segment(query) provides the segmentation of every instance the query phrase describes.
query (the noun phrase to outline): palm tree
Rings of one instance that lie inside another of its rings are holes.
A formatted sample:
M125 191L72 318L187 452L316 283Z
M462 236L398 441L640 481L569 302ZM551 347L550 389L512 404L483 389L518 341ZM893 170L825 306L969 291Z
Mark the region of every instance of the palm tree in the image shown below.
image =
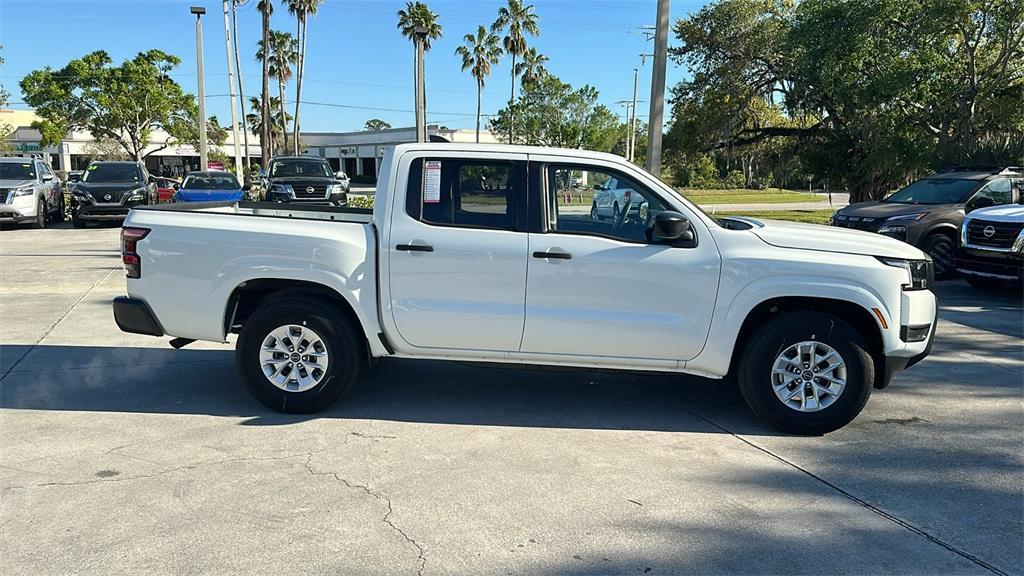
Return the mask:
M263 53L262 58L262 90L261 95L262 117L270 117L269 107L270 99L269 80L270 76L269 67L270 53ZM262 37L261 41L264 45L269 43L270 27L270 21L273 10L272 0L259 0L257 8L262 18ZM270 145L271 139L269 126L264 124L261 131L261 164L265 170L268 166L271 153Z
M509 144L513 141L515 120L511 107L515 97L515 88L517 72L516 58L525 55L527 51L526 40L524 34L539 35L539 29L533 5L524 5L522 0L507 0L507 5L499 8L498 17L491 27L491 32L500 33L507 29L507 33L502 40L505 50L511 57L511 71L512 75L511 92L509 103L510 111L509 134Z
M249 131L247 119L245 112L245 99L243 87L244 86L241 71L241 64L238 40L236 7L248 0L231 0L230 4L231 14L232 38L236 77L237 81L239 104L242 111L242 128L245 154L244 161L245 167L244 174L247 179L249 176L250 168L249 145Z
M269 76L277 79L279 91L280 120L286 122L284 109L285 105L285 85L290 79L292 75L292 65L298 61L299 55L299 48L298 41L290 33L281 31L271 31L269 47ZM257 60L262 60L268 51L264 49L265 45L262 40L258 42ZM288 150L287 125L282 125L284 149Z
M398 21L397 26L403 35L411 40L414 46L414 78L417 71L422 72L419 75L423 85L414 87L416 103L419 103L419 95L423 93L422 102L425 114L426 105L425 82L425 68L424 63L419 57L416 47L417 38L421 38L424 52L429 51L431 47L431 40L440 38L442 34L442 28L439 22L439 15L431 11L425 3L417 1L406 1L406 9L397 11ZM417 28L422 28L423 32L418 35Z
M300 111L301 97L304 75L305 58L306 54L308 18L316 13L321 0L287 0L289 13L296 17L297 29L296 36L299 40L300 45L296 79L297 79L294 120L293 134L299 134L300 124ZM294 153L299 154L297 136L294 140Z
M470 70L477 83L476 143L480 142L480 128L482 93L485 79L490 73L492 65L498 63L502 54L500 41L497 35L489 31L483 26L479 26L476 36L468 33L464 38L464 44L456 49L456 54L462 57L462 70Z
M279 98L272 97L268 103L268 108L272 111L267 124L270 134L271 143L276 146L280 146L283 140L282 125L286 125L288 121L293 118L289 115L283 118L283 123L280 113L281 108ZM254 131L262 132L264 124L262 120L262 103L258 97L250 97L249 101L251 112L245 115L246 120L253 127Z
M545 77L549 74L544 64L550 61L548 57L537 52L536 48L530 47L523 56L523 60L515 65L514 73L520 76L521 84L524 90L535 86Z

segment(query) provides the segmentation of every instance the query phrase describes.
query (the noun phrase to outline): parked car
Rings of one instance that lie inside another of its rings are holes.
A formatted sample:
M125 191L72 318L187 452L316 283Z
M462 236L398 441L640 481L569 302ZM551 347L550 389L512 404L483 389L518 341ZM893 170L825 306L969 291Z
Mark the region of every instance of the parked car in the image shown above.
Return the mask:
M968 213L962 223L960 241L955 264L957 269L969 283L977 287L990 288L1009 286L1021 286L1024 282L1024 199L1021 194L1024 183L1018 183L1016 193L1017 203L976 209Z
M629 186L612 177L603 183L594 186L595 191L590 214L592 219L597 220L611 219L613 221L618 221L623 218L622 213L626 213L625 218L635 219L643 225L648 223L650 216L648 203Z
M48 222L63 221L64 215L63 186L46 163L36 158L6 157L0 159L0 223L15 223L30 222L34 228L44 228Z
M173 202L198 202L221 201L237 202L245 199L245 192L247 188L240 184L234 174L224 171L208 171L204 172L189 172L185 177L180 187L173 196Z
M143 162L119 161L96 161L89 164L80 181L72 187L72 221L75 228L83 228L91 221L104 221L124 219L132 207L149 204L157 202L156 179L149 175Z
M348 177L342 172L333 172L328 162L321 158L309 156L282 156L270 159L270 168L264 175L266 194L268 200L276 202L295 202L343 206L347 204Z
M180 347L196 339L224 342L230 333L240 333L235 353L241 377L255 397L273 410L310 413L331 404L351 387L368 359L394 357L688 373L716 379L735 373L747 404L767 423L793 433L824 433L845 425L860 412L873 388L886 387L893 373L917 362L929 353L937 317L930 259L919 249L884 236L811 225L710 217L665 184L620 157L604 153L533 147L434 143L397 145L383 158L374 209L284 206L276 203L152 206L132 210L121 233L128 294L112 303L118 327L132 333L175 336L171 346ZM559 172L581 168L630 180L635 190L660 208L649 228L593 221L588 214L557 203L557 191L544 186Z
M170 178L157 176L155 180L157 188L157 203L167 203L172 201L175 192L180 185L180 184L177 180Z
M978 208L1014 203L1013 182L1024 180L1024 172L1018 166L988 169L958 169L940 173L917 181L880 201L858 203L839 210L833 218L832 225L880 233L906 242L920 248L930 255L934 262L936 277L945 278L955 273L954 258L960 226L965 213Z

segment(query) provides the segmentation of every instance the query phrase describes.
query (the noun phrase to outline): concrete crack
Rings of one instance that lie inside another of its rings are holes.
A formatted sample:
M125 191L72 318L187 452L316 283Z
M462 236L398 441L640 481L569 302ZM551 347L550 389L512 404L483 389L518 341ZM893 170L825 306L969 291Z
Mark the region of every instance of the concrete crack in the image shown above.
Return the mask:
M310 453L305 464L307 471L313 476L330 476L348 488L359 490L377 500L386 504L387 511L381 520L416 549L418 565L417 575L422 576L425 568L426 560L425 550L419 543L393 522L390 518L394 511L390 497L371 490L368 486L351 482L334 472L319 472L314 470L311 463L314 454Z

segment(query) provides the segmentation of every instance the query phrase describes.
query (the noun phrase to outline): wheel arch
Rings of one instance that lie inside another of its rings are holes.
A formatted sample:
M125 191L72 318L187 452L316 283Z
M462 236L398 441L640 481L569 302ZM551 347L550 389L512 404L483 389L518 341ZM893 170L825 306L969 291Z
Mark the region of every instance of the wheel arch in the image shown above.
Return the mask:
M252 314L261 306L272 299L291 297L308 298L319 298L332 303L363 332L366 348L373 357L386 354L381 343L358 312L356 307L346 296L330 286L318 282L307 280L275 278L256 278L242 282L233 289L227 301L223 315L224 334L237 333Z
M876 388L882 388L888 383L885 379L885 359L883 337L874 314L859 303L831 298L810 296L784 296L771 298L762 301L749 310L740 327L729 362L729 374L735 372L740 354L746 349L746 345L758 328L779 315L797 311L816 311L833 315L848 323L863 336L877 367L874 384Z

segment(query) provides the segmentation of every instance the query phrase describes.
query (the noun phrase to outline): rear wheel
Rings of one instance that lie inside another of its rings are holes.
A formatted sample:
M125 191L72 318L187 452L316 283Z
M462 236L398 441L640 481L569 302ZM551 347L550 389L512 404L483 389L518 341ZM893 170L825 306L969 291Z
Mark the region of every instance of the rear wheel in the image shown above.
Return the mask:
M288 413L310 413L324 409L352 388L364 361L362 335L348 318L331 303L314 298L305 300L287 299L261 306L244 324L236 350L236 366L249 390L258 401L276 411Z
M934 263L935 277L938 279L945 279L951 277L954 271L954 254L956 246L952 238L943 233L937 233L928 237L920 248L927 253L932 259Z
M741 358L737 373L741 393L753 412L770 425L782 431L798 434L822 434L839 429L854 419L863 408L870 394L875 372L874 361L862 336L853 327L836 317L823 312L810 311L783 314L767 322L751 338Z

